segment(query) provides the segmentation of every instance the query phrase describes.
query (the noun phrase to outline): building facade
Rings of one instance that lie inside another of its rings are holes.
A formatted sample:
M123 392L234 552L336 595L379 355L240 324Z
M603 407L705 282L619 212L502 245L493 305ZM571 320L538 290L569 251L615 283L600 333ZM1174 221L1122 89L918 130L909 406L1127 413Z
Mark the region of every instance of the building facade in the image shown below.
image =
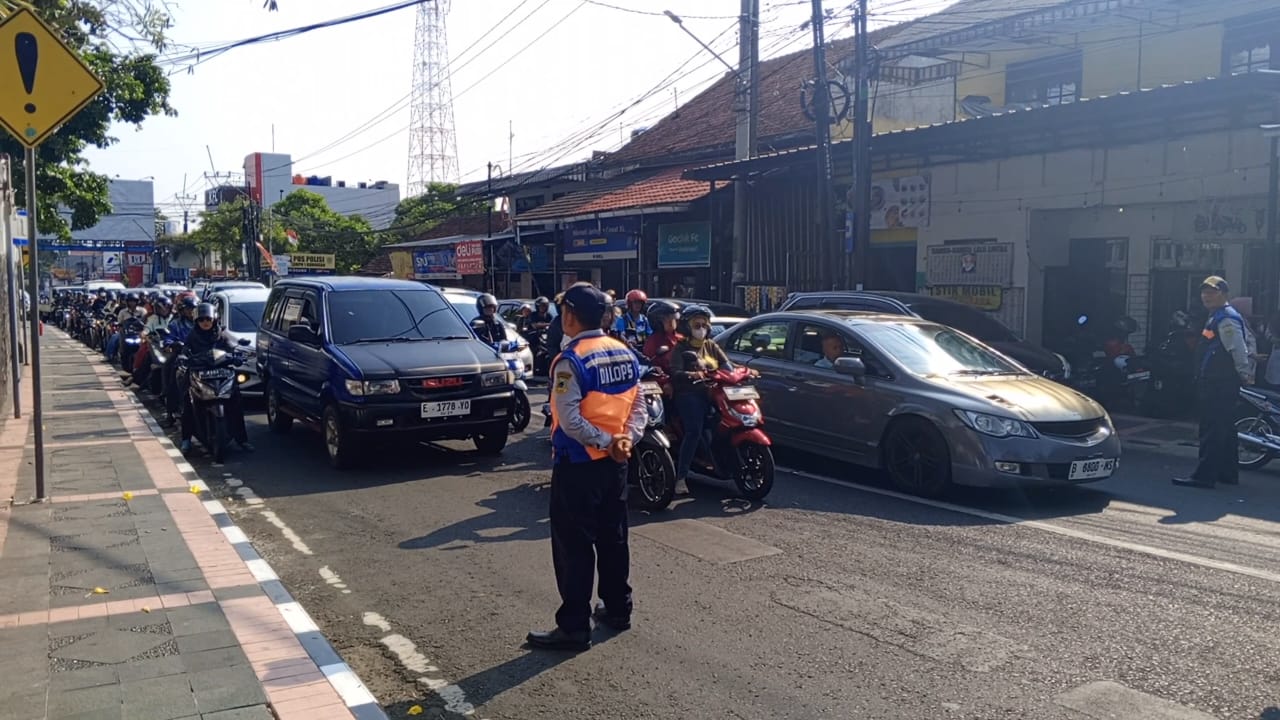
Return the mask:
M376 231L391 227L401 197L399 185L385 181L348 183L344 181L334 181L331 177L303 176L294 172L291 156L286 154L256 152L246 156L243 166L247 192L251 198L265 209L270 207L294 191L304 189L324 197L330 208L338 214L363 217Z

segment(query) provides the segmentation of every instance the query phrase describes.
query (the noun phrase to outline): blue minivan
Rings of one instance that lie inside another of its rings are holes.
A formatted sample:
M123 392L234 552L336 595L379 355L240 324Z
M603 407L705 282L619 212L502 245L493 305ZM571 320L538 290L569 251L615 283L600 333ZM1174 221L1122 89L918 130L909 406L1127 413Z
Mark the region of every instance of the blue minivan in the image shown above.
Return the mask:
M397 437L411 440L472 439L480 453L497 454L506 446L514 380L504 361L493 348L477 339L468 325L437 288L410 281L353 277L289 278L276 283L267 300L257 338L256 362L265 387L269 427L276 433L287 432L295 419L322 431L331 465L341 469L353 465L372 440Z

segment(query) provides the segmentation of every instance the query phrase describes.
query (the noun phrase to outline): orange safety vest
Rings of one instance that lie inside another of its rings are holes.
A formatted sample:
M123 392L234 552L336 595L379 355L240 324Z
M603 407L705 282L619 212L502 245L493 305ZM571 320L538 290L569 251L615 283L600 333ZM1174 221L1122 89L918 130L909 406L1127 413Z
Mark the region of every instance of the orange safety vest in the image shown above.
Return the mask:
M570 363L582 393L580 408L581 415L591 424L614 436L624 432L639 390L640 368L634 354L621 342L602 334L574 340L553 360L552 367L556 368L562 359ZM588 462L608 457L608 451L592 447L587 447L572 438L560 428L556 404L551 402L553 458L559 461L566 458L569 463ZM558 370L553 382L552 393L563 392L570 378L564 370Z

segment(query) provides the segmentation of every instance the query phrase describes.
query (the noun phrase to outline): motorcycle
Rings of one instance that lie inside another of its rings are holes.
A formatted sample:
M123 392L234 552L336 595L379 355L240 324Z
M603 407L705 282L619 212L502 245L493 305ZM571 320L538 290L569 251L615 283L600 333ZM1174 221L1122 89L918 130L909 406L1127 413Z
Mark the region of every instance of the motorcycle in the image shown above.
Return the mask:
M1148 408L1157 417L1168 417L1176 415L1194 406L1194 352L1199 335L1192 329L1188 314L1183 311L1175 311L1170 321L1167 334L1150 358L1152 374L1152 391L1149 397Z
M187 401L192 404L194 423L194 435L206 449L217 464L224 461L230 438L226 415L226 406L238 391L235 369L245 363L246 355L238 350L229 352L218 348L195 357L190 357L178 370L178 382L185 383L188 390ZM241 345L248 345L248 340L242 340Z
M141 319L131 318L123 323L120 330L120 338L117 351L120 369L126 371L132 371L134 358L143 342L142 332L145 326Z
M1147 359L1138 355L1125 338L1136 330L1136 321L1125 317L1099 335L1092 332L1087 314L1077 318L1077 331L1069 342L1068 359L1072 367L1071 386L1098 401L1110 410L1123 409L1134 411L1145 409L1152 378L1152 371Z
M506 361L508 369L515 375L513 404L509 417L509 423L512 431L518 433L523 431L529 424L531 420L531 407L528 397L528 387L526 381L530 369L525 367L525 363L519 356L519 344L515 342L504 342L496 344L496 348L501 356Z
M763 500L772 489L775 471L770 439L761 428L764 418L757 401L761 398L756 388L748 384L754 374L747 366L731 369L717 369L696 383L705 387L711 400L711 406L692 468L714 478L732 480L742 498L755 502ZM685 429L677 422L672 424L672 445L679 447Z
M1280 454L1280 394L1251 387L1240 387L1239 396L1246 409L1246 414L1235 422L1238 441L1237 461L1240 468L1258 470Z

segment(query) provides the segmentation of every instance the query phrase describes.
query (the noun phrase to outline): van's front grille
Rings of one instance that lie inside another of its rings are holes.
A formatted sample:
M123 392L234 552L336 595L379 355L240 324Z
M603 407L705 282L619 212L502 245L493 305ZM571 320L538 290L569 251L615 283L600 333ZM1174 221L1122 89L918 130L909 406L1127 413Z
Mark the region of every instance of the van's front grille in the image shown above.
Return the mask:
M432 399L473 394L480 386L480 374L468 374L405 378L400 380L402 387L407 389L414 398L421 399Z

